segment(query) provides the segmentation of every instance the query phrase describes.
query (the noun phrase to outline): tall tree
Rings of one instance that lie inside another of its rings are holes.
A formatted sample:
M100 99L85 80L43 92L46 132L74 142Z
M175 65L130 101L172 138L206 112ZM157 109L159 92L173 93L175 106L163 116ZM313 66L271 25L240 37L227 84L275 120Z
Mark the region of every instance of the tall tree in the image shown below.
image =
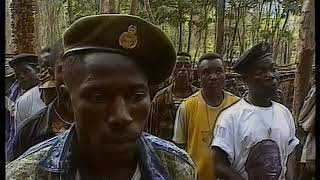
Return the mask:
M182 45L183 47L182 42L182 37L183 31L182 27L183 29L183 24L182 19L183 15L181 0L178 0L178 5L179 21L179 38L178 51L182 51Z
M296 120L297 119L302 105L307 93L309 89L312 69L313 59L314 61L315 41L314 39L315 35L315 0L304 0L303 4L302 15L302 19L300 23L299 35L300 43L300 47L296 72L295 83L294 82L295 88L294 94L293 109L293 114Z
M193 13L191 9L190 21L189 19L188 25L189 29L188 36L188 42L187 49L187 53L190 53L191 44L192 32L193 27L192 29L193 22L192 24L193 17Z
M67 0L67 8L69 20L69 25L73 23L74 19L72 7L72 0Z
M204 35L203 48L203 52L206 53L207 51L207 45L208 29L208 0L205 0L204 3L204 24L203 22L204 28L203 26L204 30Z
M131 0L130 9L130 10L129 14L133 15L137 15L137 12L139 0Z
M149 19L152 23L155 23L155 19L152 12L150 4L150 1L148 0L144 0L144 2L146 9Z
M109 2L109 13L114 13L112 14L117 13L116 9L117 11L116 6L116 1L114 0L108 0Z
M11 24L12 30L12 40L14 44L15 48L14 49L14 53L16 54L24 52L29 53L35 53L36 46L35 45L35 1L33 0L12 0L11 5L11 15L12 20Z
M107 4L109 1L110 0L100 0L100 13L102 14L109 13L109 10Z
M217 15L217 19L216 34L216 49L215 51L221 55L222 56L223 56L224 50L224 24L225 0L218 0L216 8Z

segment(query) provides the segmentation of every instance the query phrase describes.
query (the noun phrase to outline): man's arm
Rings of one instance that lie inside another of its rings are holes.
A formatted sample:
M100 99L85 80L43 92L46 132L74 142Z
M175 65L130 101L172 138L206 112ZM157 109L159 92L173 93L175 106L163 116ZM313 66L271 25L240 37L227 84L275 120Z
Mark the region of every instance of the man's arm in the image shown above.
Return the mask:
M178 147L185 150L187 145L187 137L186 120L187 122L186 115L185 103L183 101L177 111L175 121L174 129L174 133L173 140Z
M227 153L220 148L216 146L214 146L212 147L215 155L213 159L214 159L215 169L217 179L218 178L220 178L224 180L245 180L242 176L233 170L230 166L230 162L229 162Z
M296 179L294 178L296 174L295 171L296 173L296 164L295 157L296 157L295 155L297 151L295 149L289 156L287 161L287 165L286 180L292 180Z

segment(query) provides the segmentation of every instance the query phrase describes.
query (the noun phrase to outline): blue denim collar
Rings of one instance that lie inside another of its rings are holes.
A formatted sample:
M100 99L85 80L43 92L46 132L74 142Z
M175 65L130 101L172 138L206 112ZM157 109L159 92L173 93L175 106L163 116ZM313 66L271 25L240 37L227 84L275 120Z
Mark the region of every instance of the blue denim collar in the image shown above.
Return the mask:
M64 175L59 177L74 177L74 173L71 166L71 149L72 141L76 140L75 134L75 129L74 124L70 129L66 131L57 137L48 152L41 160L39 163L40 168L46 171L54 173L59 173ZM144 137L149 135L146 133L142 133L142 134L138 141L137 141L139 149L139 165L141 169L142 175L142 179L162 180L166 180L170 179L169 174L166 168L164 168L158 155L158 154L150 142Z

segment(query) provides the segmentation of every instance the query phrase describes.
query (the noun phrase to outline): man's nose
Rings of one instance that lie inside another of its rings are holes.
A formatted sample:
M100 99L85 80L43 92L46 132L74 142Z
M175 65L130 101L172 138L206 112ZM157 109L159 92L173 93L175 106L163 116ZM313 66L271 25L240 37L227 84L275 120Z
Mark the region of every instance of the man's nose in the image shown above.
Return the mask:
M117 97L112 105L113 106L109 116L108 121L111 125L112 126L117 128L121 128L125 127L129 125L133 122L133 120L128 109L125 101L124 98L120 97Z

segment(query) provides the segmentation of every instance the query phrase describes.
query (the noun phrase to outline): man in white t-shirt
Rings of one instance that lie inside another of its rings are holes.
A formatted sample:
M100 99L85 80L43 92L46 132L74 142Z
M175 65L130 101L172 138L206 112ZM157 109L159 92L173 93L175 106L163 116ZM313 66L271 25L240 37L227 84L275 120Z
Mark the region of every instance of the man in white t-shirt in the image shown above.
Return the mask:
M275 73L272 62L272 57L270 45L265 42L261 42L253 47L242 55L233 67L236 72L242 74L243 81L249 89L248 94L239 101L221 113L217 121L216 127L214 131L214 138L211 145L216 154L215 158L216 169L215 167L217 177L226 180L255 180L259 179L270 180L282 180L286 179L293 180L293 151L299 142L295 135L295 126L293 118L290 112L285 106L271 100L273 95L277 90Z

